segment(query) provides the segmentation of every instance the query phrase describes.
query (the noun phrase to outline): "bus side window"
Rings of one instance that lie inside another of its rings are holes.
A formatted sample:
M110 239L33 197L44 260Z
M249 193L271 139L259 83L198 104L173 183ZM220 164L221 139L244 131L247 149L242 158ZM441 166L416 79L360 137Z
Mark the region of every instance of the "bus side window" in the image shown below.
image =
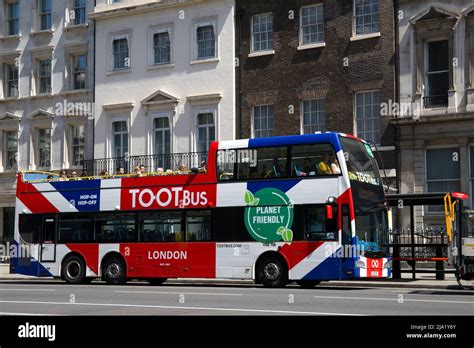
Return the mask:
M337 229L337 209L333 209L334 219L326 219L325 212L327 207L323 206L319 206L305 207L305 214L304 212L305 220L305 240L314 240L318 241L327 240L336 240L338 236Z
M211 241L211 211L188 211L186 215L186 222L187 226L186 229L186 242Z
M19 229L20 235L23 240L28 243L38 243L40 239L40 231L42 223L42 216L36 215L32 215L22 214L19 218Z

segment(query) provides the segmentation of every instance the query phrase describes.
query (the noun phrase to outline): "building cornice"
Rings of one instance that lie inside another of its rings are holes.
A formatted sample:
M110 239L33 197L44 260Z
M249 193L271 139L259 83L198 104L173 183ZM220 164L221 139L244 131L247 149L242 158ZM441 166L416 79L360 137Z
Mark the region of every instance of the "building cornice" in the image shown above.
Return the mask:
M418 118L406 117L391 119L389 122L392 124L400 126L410 126L420 124L442 123L464 122L469 121L474 121L474 113L470 112L463 113L449 114L438 115L422 116Z
M103 7L96 8L94 12L88 14L88 18L95 20L99 20L122 16L138 14L143 12L158 11L175 7L186 5L190 5L198 3L203 3L205 0L176 0L172 2L165 2L162 0L158 0L155 2L138 5L123 6L114 8L101 10Z

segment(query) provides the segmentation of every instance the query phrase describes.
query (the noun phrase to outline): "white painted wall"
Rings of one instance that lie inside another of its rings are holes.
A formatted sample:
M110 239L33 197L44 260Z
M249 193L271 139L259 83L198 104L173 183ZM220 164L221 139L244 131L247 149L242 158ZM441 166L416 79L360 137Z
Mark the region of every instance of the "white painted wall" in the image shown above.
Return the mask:
M129 142L130 155L152 154L151 137L151 112L147 115L146 108L140 104L145 98L160 90L179 99L176 112L172 117L172 153L195 151L195 114L198 108L186 98L200 95L221 94L219 104L202 102L200 107L217 108L216 138L222 140L229 140L235 138L235 92L234 41L234 1L224 0L211 0L203 2L195 2L165 9L157 9L134 14L132 10L125 15L109 18L97 18L96 51L95 159L111 157L111 120L116 116L128 118L130 131ZM218 60L196 64L192 64L193 31L196 20L210 18L217 22ZM152 49L149 38L151 26L169 25L172 29L172 56L174 60L171 66L160 68L149 68L149 55ZM109 62L111 54L110 39L113 34L123 32L129 35L131 66L131 71L111 74L109 70ZM110 111L104 110L103 106L133 102L133 109ZM96 11L103 11L108 9L103 0L97 4ZM118 5L107 5L112 8Z

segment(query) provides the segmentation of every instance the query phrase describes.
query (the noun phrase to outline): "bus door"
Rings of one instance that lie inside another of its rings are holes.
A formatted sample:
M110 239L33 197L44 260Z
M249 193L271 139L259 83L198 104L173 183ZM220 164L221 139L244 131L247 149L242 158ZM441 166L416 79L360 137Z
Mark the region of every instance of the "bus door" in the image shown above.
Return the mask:
M352 236L350 219L349 210L349 206L344 204L341 208L341 236L342 258L341 262L342 264L342 275L351 276L353 271L353 266L351 266L351 260L357 255L353 255L356 248L352 244ZM347 272L351 272L350 274Z
M49 216L47 217L43 217L41 232L39 254L40 252L40 262L55 262L56 254L56 226L57 218L53 216Z

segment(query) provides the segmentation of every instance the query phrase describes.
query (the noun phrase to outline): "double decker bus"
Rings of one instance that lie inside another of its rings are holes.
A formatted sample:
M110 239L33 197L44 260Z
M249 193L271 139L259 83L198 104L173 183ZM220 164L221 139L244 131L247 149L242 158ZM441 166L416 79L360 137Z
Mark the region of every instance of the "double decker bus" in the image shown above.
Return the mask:
M391 276L388 249L388 222L384 191L377 164L369 144L351 135L330 132L318 134L213 142L207 155L207 168L188 172L167 170L140 176L119 176L95 177L64 181L47 173L20 172L17 179L15 242L19 249L27 248L30 254L11 258L11 272L42 277L60 277L70 283L84 283L99 277L109 284L122 284L131 279L142 279L158 285L170 278L252 279L266 287L280 287L294 280L303 287L313 287L321 281L355 278L381 278Z

